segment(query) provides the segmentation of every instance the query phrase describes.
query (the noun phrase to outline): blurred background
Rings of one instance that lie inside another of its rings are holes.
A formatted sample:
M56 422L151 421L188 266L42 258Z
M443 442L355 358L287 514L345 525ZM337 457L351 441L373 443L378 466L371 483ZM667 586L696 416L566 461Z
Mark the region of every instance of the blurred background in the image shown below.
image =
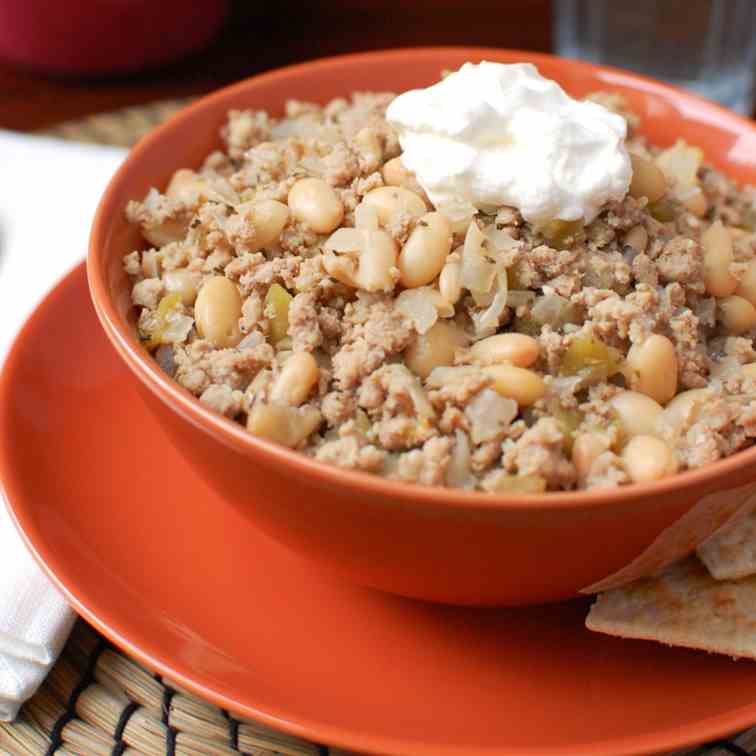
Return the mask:
M294 62L345 52L414 45L463 44L551 51L637 69L704 92L747 114L754 113L753 78L756 45L755 0L437 0L432 3L389 3L378 0L331 0L327 2L255 2L235 0L70 0L53 4L47 0L0 0L0 128L32 131L91 114L159 100L195 96L259 72Z

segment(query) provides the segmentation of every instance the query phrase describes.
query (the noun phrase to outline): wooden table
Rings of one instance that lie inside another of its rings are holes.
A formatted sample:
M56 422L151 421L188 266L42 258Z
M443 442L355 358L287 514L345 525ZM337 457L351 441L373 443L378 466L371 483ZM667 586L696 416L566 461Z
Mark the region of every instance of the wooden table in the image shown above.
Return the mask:
M478 45L547 51L551 49L551 0L522 0L507 2L496 0L438 0L414 3L388 2L384 0L354 0L263 2L241 0L233 2L229 20L219 38L205 51L159 69L124 77L89 80L57 79L17 69L0 62L0 128L35 130L85 115L153 101L201 94L256 73L293 62L353 51L417 45Z

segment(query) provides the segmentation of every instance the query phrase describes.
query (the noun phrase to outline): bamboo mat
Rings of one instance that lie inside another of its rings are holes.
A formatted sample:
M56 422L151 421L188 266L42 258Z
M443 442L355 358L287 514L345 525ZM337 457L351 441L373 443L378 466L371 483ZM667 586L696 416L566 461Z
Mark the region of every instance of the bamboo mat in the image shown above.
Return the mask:
M124 147L131 147L155 126L165 120L191 101L190 99L160 101L110 112L96 114L81 119L64 122L37 133L42 135L82 142Z
M346 752L285 735L246 719L239 719L150 672L120 652L80 619L58 662L38 692L23 708L14 724L0 723L0 754L14 756L224 756L242 753L257 756L284 754L288 756L346 756ZM64 123L40 133L65 139L129 147L156 125L184 105L187 101L165 101ZM684 753L695 756L756 756L756 733L756 728Z

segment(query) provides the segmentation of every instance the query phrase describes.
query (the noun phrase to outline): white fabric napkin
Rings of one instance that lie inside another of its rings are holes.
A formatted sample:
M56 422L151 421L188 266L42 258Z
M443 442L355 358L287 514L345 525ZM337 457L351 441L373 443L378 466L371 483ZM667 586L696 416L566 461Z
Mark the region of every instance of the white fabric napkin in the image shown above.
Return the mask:
M0 130L0 364L4 358L18 329L48 290L85 256L90 224L98 201L107 182L125 154L123 150L27 136ZM32 558L15 529L6 508L0 502L0 721L14 720L21 704L34 693L57 658L74 623L75 615Z

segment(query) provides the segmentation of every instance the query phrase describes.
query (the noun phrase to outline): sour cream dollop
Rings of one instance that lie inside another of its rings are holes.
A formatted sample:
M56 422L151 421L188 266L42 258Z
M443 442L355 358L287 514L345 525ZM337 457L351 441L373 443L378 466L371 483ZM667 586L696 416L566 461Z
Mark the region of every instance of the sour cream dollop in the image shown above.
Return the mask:
M387 118L398 134L403 153L401 160L415 175L436 208L469 203L481 210L507 205L518 209L526 220L538 225L555 219L592 221L608 200L621 200L628 191L632 170L625 144L626 120L595 103L574 100L555 82L541 76L534 64L475 63L467 63L435 85L401 94L388 106Z

